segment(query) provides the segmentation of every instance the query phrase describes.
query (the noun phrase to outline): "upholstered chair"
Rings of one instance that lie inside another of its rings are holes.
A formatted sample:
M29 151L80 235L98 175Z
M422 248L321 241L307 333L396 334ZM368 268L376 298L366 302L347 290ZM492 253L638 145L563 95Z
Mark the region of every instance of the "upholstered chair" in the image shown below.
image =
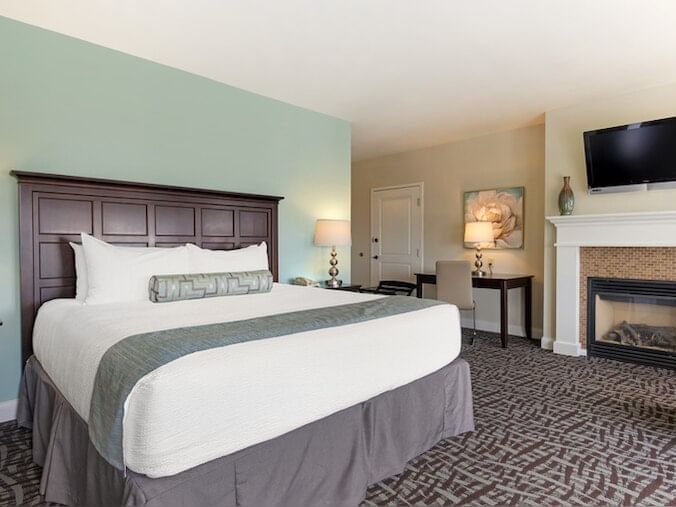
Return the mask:
M476 335L476 318L475 303L473 299L472 286L472 265L470 261L436 261L436 272L437 282L436 286L437 294L437 299L444 301L457 306L461 310L472 310L473 314L473 327L472 344Z

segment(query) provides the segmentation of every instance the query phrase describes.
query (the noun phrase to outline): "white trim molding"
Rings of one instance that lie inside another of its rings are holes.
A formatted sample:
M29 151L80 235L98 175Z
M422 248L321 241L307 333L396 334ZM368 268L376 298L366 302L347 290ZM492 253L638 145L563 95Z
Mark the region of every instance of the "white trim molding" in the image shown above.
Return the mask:
M580 247L676 247L676 211L621 213L613 214L554 216L546 217L556 228L556 331L553 343L550 338L541 342L543 349L552 345L555 353L575 356L586 355L586 350L580 346L580 317L579 313L580 275Z
M585 246L596 247L676 247L676 211L621 213L614 214L554 216L546 217L548 221L555 225L557 232L556 247L581 247Z
M542 349L549 350L553 350L553 347L555 340L554 338L545 336L542 336L541 341L540 339L541 347Z
M18 403L16 399L15 399L2 402L0 402L0 422L4 422L16 419L16 413Z
M558 354L576 357L586 354L586 350L584 354L583 353L583 349L579 342L574 344L572 343L568 343L563 340L556 340L553 345L553 352Z
M500 321L478 320L476 322L477 331L482 331L494 333L500 333ZM526 331L523 325L510 323L508 326L508 334L511 336L526 337ZM471 311L464 311L460 312L464 314L470 313L470 315L461 315L461 327L468 329L473 329L473 320L471 315ZM537 337L542 335L542 329L534 327L532 331L533 337Z

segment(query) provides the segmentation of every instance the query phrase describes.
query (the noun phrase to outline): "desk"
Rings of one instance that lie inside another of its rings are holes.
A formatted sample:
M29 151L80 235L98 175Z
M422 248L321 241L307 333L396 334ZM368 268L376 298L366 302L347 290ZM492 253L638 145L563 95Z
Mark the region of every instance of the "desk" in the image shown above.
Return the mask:
M496 289L500 291L500 330L502 347L506 349L508 342L508 293L509 289L524 287L525 291L525 321L526 337L532 340L532 280L535 275L511 274L496 274L488 275L481 277L472 276L472 286L476 288L481 288ZM418 298L422 298L423 284L436 284L437 278L436 273L416 273L416 294Z

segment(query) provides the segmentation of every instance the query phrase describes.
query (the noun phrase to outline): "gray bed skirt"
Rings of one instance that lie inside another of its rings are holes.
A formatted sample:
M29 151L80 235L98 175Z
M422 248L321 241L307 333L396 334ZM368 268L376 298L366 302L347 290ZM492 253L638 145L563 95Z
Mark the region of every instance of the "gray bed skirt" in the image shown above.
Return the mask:
M469 365L460 358L433 374L270 440L168 477L152 479L128 470L126 477L102 458L90 442L86 424L54 385L34 356L27 362L22 381L17 418L20 425L32 428L34 461L43 467L40 491L46 501L70 505L226 506L356 506L362 501L369 485L401 472L408 461L432 447L441 439L455 436L474 429Z

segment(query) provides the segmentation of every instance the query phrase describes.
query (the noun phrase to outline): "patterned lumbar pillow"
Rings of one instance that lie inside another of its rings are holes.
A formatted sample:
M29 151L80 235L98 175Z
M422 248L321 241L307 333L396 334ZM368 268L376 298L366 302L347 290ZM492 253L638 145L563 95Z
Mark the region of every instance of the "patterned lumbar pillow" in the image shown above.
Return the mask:
M150 278L149 285L149 297L151 301L157 303L222 296L251 294L268 292L272 289L273 279L270 270L260 270L258 271L250 271L226 273L189 274L175 275L155 275Z

